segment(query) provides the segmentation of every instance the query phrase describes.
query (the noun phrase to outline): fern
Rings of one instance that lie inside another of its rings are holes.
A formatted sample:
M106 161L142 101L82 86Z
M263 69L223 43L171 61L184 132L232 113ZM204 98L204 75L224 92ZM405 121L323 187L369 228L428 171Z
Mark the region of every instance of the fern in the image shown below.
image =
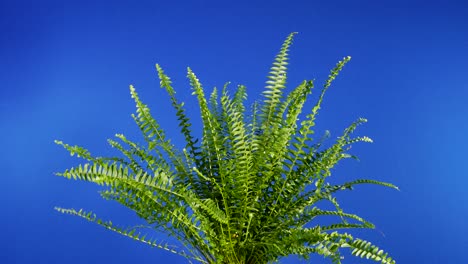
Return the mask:
M326 92L350 58L346 57L333 68L318 97L317 101L309 111L305 111L303 121L298 120L315 85L313 80L305 80L285 95L287 74L288 52L296 32L287 37L274 61L269 74L262 101L254 103L250 108L246 107L247 88L240 84L232 94L227 82L220 92L215 87L207 99L202 83L189 67L187 77L199 104L203 127L200 138L193 133L191 122L182 103L177 100L171 81L160 65L156 65L161 88L165 89L175 110L180 131L186 142L184 149L177 149L152 115L148 106L142 102L134 87L130 85L130 93L136 105L136 112L132 117L143 134L144 144L135 142L120 133L108 141L109 145L122 153L119 157L95 157L85 148L55 141L72 154L87 161L56 175L69 179L92 182L104 188L99 192L102 198L115 201L134 211L147 224L137 227L120 228L109 221L100 220L93 212L55 207L58 212L80 217L135 240L202 263L269 263L292 254L308 259L311 254L321 255L335 263L342 263L341 248L350 248L353 255L384 263L396 263L383 251L369 242L338 231L359 228L375 228L374 224L352 213L345 212L334 195L338 192L353 189L356 185L369 184L398 189L394 184L370 179L358 179L331 186L326 180L332 176L332 169L341 159L358 158L348 152L351 145L360 142L373 142L369 137L352 135L358 126L368 121L361 117L344 129L340 137L329 148L323 148L323 142L329 138L328 130L320 140L313 139L315 122ZM143 228L167 233L180 241L185 250L146 238ZM323 217L336 218L334 224L320 225L316 222ZM322 201L330 202L335 210L322 210L317 204Z

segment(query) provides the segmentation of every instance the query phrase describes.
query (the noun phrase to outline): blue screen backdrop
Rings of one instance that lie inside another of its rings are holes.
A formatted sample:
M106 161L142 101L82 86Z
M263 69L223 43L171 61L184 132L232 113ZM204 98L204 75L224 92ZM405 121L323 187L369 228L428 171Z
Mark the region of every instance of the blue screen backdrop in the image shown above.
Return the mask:
M350 231L385 249L400 263L468 263L468 224L466 151L468 147L468 3L460 1L281 1L39 1L3 0L0 4L0 134L1 209L0 263L187 263L185 259L162 250L154 249L79 218L61 214L53 210L54 206L81 208L94 211L101 217L123 225L141 223L135 214L115 203L102 200L97 192L101 188L90 183L71 181L53 175L83 162L53 143L54 139L83 146L97 156L115 153L105 141L118 132L142 142L140 132L129 115L136 110L127 86L132 83L177 146L184 145L165 90L160 89L154 64L159 63L173 80L179 99L185 102L197 132L201 129L197 106L186 78L186 67L190 66L208 91L229 81L247 86L250 101L259 100L272 61L286 36L293 31L299 32L291 48L288 85L292 88L304 79L315 79L317 84L323 83L332 67L346 55L353 56L327 94L317 121L317 138L328 128L334 140L346 126L360 116L370 120L357 131L374 139L374 144L357 144L352 150L362 161L344 160L333 172L332 181L339 182L359 178L372 178L393 183L400 186L401 192L377 186L360 186L339 196L341 204L346 211L357 214L376 224L378 230ZM345 254L344 264L374 263ZM281 263L300 263L297 257L287 257ZM331 263L321 257L312 257L313 263ZM171 242L171 238L155 233L156 238Z

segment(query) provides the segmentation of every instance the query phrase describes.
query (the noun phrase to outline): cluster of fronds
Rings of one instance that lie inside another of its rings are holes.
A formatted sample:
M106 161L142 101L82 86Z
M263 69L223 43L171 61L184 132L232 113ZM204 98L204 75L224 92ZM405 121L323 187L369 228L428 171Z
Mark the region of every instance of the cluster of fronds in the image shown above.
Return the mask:
M315 142L312 137L315 121L325 93L335 78L351 57L346 57L335 66L325 84L317 102L307 113L303 122L297 123L307 98L311 94L314 82L310 80L304 81L287 95L283 94L285 88L288 51L295 33L288 36L274 62L269 75L263 101L254 104L249 115L244 104L247 96L245 86L239 86L233 94L229 93L226 84L220 93L215 88L208 98L199 80L189 68L188 78L199 103L203 128L201 141L192 135L191 124L184 109L184 104L177 101L170 79L157 64L156 67L162 88L166 90L177 113L180 129L186 141L186 147L182 150L176 149L151 114L147 105L143 104L133 86L129 88L136 105L136 114L132 116L144 135L145 144L141 145L120 134L116 135L118 141L108 140L111 146L121 151L123 156L110 158L94 157L85 149L55 141L71 152L90 162L57 174L64 177L94 182L107 188L99 193L103 198L116 201L135 211L147 223L146 227L165 232L182 242L188 251L179 251L167 245L159 244L141 234L141 228L116 228L111 222L98 219L93 213L80 210L56 208L60 212L79 216L124 235L153 246L159 247L203 263L269 263L287 255L295 254L307 259L312 252L332 259L334 263L341 263L340 248L349 247L354 255L369 258L382 263L396 263L385 253L369 243L337 230L356 228L374 228L373 224L356 215L344 212L334 197L335 192L351 189L357 184L374 184L398 189L393 184L372 180L360 179L333 186L326 182L334 165L342 159L355 157L347 153L351 144L358 142L372 142L368 137L352 137L353 131L366 120L361 118L351 124L331 147L322 150L321 141ZM338 223L322 226L313 222L322 216L337 216ZM316 206L318 201L330 201L337 210L322 210Z

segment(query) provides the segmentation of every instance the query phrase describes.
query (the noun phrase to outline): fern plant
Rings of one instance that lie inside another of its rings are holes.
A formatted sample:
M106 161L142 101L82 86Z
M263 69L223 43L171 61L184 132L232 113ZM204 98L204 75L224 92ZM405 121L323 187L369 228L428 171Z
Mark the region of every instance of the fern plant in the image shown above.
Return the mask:
M396 263L383 250L342 230L357 228L374 228L373 224L354 214L344 212L334 196L338 191L351 190L355 185L372 184L398 189L394 184L368 179L360 179L330 186L326 179L332 175L331 169L341 160L355 157L347 153L351 145L358 142L373 142L367 137L352 137L354 130L367 120L360 118L347 127L344 132L330 148L323 148L322 143L329 135L315 142L313 138L315 121L326 91L350 58L346 57L332 69L315 105L309 110L301 123L297 121L314 86L313 80L305 80L288 94L284 94L289 49L295 33L287 37L274 61L261 102L254 103L250 111L245 108L246 87L241 85L231 95L226 84L220 92L215 88L207 98L199 80L189 67L187 75L199 104L203 126L201 140L194 136L183 104L177 100L170 79L160 66L156 65L161 87L166 90L175 109L181 132L186 142L186 147L181 150L172 145L164 131L150 113L150 109L140 99L134 87L130 85L130 93L136 104L136 113L132 116L144 136L144 145L133 141L120 134L107 142L122 153L122 157L94 157L86 149L56 141L73 155L83 158L88 162L56 174L70 179L94 182L105 187L99 194L105 199L114 200L131 209L147 223L144 227L167 233L181 242L187 250L179 250L146 237L141 226L127 228L116 226L110 221L102 220L89 211L55 207L58 212L78 216L138 241L184 256L188 259L204 263L266 263L276 261L282 257L295 254L305 259L315 253L331 259L335 263L341 263L340 248L350 248L353 255L374 260L381 263ZM323 216L336 216L336 224L321 225L316 221ZM319 201L330 201L337 210L324 210L317 207Z

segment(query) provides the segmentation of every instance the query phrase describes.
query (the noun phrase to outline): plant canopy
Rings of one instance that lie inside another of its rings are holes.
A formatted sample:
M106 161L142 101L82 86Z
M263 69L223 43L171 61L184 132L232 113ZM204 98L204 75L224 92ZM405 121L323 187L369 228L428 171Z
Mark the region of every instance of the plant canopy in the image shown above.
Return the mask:
M136 113L132 116L144 136L144 144L132 141L120 133L108 143L123 154L117 157L94 157L86 149L56 141L73 155L83 158L88 162L56 174L69 179L93 182L104 187L100 194L104 199L114 200L131 209L146 223L143 227L120 227L99 218L91 211L55 207L58 212L78 216L135 240L184 256L190 261L205 263L267 263L276 261L285 256L294 255L307 259L312 254L318 254L330 259L335 263L342 263L341 248L350 248L353 255L374 260L381 263L396 263L383 250L342 230L358 228L374 228L373 224L354 214L344 212L338 203L335 194L361 184L373 184L398 189L394 184L368 179L359 179L332 186L327 180L332 174L331 169L342 159L357 157L347 153L351 145L358 142L373 142L367 137L352 137L353 131L367 120L360 118L347 127L334 144L325 149L322 144L329 136L328 132L319 140L313 139L315 122L326 91L350 58L346 57L333 68L321 91L317 101L305 114L302 122L297 121L314 86L314 80L305 80L289 92L285 93L288 54L295 32L287 37L273 63L261 100L246 109L245 102L247 95L245 86L239 85L233 94L229 92L227 83L219 93L216 88L207 96L198 78L189 67L187 76L199 105L203 127L201 138L195 137L183 103L177 100L170 79L160 66L156 65L161 87L166 90L175 110L181 132L186 142L185 148L179 149L173 145L148 108L140 99L134 87L130 85L130 93L136 104ZM144 227L163 232L174 237L184 245L184 251L147 237ZM321 225L316 221L324 216L335 216L338 220L335 224ZM336 210L319 209L319 201L329 201Z

